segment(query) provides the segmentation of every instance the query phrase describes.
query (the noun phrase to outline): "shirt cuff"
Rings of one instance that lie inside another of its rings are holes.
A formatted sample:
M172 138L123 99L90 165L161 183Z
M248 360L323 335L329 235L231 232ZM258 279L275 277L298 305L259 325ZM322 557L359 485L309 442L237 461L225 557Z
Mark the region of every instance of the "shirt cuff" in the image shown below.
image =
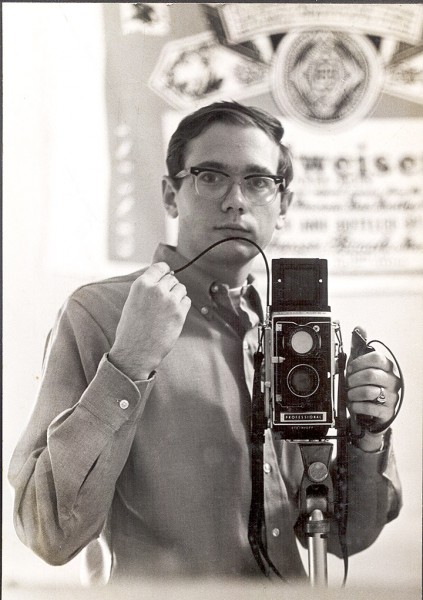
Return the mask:
M80 407L91 413L96 419L99 427L116 431L129 419L134 420L138 419L142 413L147 399L155 381L155 373L148 380L135 382L130 379L110 362L106 353L100 361L96 375L82 396L79 402Z
M392 439L392 430L388 429L384 434L384 442L381 450L374 452L366 452L355 446L350 444L348 449L350 470L352 469L360 472L360 476L365 477L370 477L376 473L381 475L390 481L397 492L400 493L401 487L397 470Z
M141 390L143 385L149 382L155 377L156 371L152 371L147 379L143 380L138 380L134 381L135 384L141 392Z
M387 491L388 497L388 503L387 523L397 516L402 506L402 493L401 484L396 464L392 437L393 439L392 430L388 429L384 434L384 445L382 451L371 453L367 453L352 445L349 445L349 466L350 474L362 480L372 480L378 476L384 479L389 483Z
M348 447L349 454L354 464L359 460L364 465L366 470L369 468L382 474L386 465L386 459L389 454L389 451L391 447L391 430L389 430L384 433L383 441L380 450L368 452L356 445L351 443Z

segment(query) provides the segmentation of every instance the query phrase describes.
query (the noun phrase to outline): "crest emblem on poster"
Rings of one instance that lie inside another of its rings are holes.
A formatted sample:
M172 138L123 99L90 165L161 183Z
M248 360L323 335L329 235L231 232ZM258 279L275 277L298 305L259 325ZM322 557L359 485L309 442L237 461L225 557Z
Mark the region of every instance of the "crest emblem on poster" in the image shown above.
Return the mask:
M383 70L373 45L365 37L342 32L320 31L306 31L286 35L280 43L275 56L272 78L272 92L275 100L283 112L302 121L319 125L344 125L368 115L378 100L383 84Z
M221 99L224 95L236 98L244 98L266 92L269 88L268 66L232 51L219 43L211 31L206 31L199 34L168 42L163 47L158 62L149 79L149 87L156 93L177 109L188 110L196 106Z

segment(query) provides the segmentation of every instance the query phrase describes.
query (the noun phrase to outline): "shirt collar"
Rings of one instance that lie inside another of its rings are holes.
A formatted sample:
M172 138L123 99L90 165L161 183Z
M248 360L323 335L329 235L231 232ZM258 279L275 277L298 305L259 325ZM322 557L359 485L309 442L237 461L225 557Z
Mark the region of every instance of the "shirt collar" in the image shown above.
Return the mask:
M215 280L205 272L199 269L195 263L183 271L176 274L177 279L187 288L188 294L193 304L207 319L211 319L215 306L213 299L213 287L218 286L229 287ZM164 244L159 244L154 254L153 259L154 262L165 261L173 271L184 266L189 260L181 255L178 251L176 247ZM249 289L254 280L253 275L248 275L246 288Z

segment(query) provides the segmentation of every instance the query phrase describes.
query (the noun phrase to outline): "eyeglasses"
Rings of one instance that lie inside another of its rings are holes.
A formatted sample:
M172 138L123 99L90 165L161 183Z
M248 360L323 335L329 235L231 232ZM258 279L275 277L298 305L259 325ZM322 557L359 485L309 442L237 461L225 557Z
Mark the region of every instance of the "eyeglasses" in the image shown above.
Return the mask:
M278 191L285 191L286 182L283 177L272 175L251 174L241 178L236 179L229 175L221 171L209 168L190 167L192 168L182 170L173 177L178 178L182 178L192 175L194 176L195 188L197 195L206 200L220 200L228 193L234 182L239 183L243 195L246 200L252 204L257 205L266 205L272 203L276 197Z

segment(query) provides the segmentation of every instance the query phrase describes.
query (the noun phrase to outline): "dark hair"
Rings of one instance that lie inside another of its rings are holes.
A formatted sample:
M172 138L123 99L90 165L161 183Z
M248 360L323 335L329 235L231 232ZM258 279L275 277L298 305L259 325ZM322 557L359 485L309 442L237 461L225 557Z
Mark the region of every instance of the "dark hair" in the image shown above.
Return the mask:
M169 143L166 161L169 175L173 177L184 168L185 151L187 144L216 122L222 122L235 125L256 127L262 130L280 147L280 157L278 165L278 175L284 176L287 188L293 177L293 171L291 158L288 150L281 142L284 130L280 122L270 114L256 107L246 106L235 102L224 101L211 104L201 108L182 119L172 136ZM174 181L177 186L181 183L178 179Z

